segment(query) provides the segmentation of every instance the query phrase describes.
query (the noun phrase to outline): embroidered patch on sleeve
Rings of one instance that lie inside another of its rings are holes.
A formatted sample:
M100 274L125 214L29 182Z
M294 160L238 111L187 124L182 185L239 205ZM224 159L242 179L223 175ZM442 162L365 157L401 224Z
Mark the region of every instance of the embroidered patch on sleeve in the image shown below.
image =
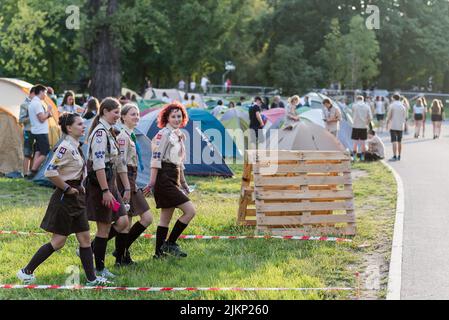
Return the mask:
M96 132L96 137L102 137L103 135L103 130L100 130Z
M103 140L102 139L102 138L97 137L96 139L96 143L99 144L101 144Z
M58 169L58 166L53 164L51 164L47 167L47 171L53 171Z
M98 159L103 159L105 155L105 152L103 151L98 151L100 152L95 152L95 157Z
M118 143L121 147L122 146L126 145L126 140L124 139L118 139Z
M161 159L161 152L156 152L154 153L153 154L153 159Z

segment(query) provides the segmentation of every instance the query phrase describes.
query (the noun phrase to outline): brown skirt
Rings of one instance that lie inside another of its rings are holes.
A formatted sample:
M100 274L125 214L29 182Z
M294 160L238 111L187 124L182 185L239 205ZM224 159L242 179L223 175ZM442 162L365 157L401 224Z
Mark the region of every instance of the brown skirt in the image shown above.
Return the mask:
M128 215L133 216L138 216L150 210L148 203L145 198L142 191L137 189L136 183L137 175L137 167L128 166L128 177L131 189L131 193L130 208ZM120 194L123 194L125 189L121 181L120 177L117 177L117 184Z
M60 235L67 236L71 234L89 231L89 225L85 207L85 196L82 192L79 181L67 181L68 184L80 192L78 196L74 195L64 195L61 189L57 188L51 198L47 210L40 227L44 230L48 232Z
M117 212L113 212L111 208L106 207L102 205L103 195L101 189L98 183L94 182L87 178L86 191L86 208L89 221L92 221L106 223L111 223L117 221L121 217L127 215L126 209L123 202L122 198L118 191L116 183L116 172L114 169L114 173L111 179L107 181L109 189L112 194L115 198L120 204L120 208Z
M180 186L180 168L173 164L164 162L162 164L162 168L158 170L158 173L155 186L154 187L154 196L156 203L158 209L163 208L165 209L177 207L191 200L181 191Z

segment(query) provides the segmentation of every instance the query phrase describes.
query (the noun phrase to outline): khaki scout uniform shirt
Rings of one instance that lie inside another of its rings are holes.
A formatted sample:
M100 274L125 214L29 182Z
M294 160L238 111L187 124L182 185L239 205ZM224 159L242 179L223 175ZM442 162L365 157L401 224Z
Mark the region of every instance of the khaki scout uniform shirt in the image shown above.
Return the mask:
M138 158L137 154L136 145L131 138L131 134L134 132L125 126L121 131L117 138L120 153L123 160L127 166L138 167ZM119 174L123 171L118 170ZM122 169L124 168L119 168Z
M111 132L112 126L104 120L100 118L100 122L98 125L93 131L88 140L88 148L89 152L88 159L93 162L93 170L96 171L103 169L107 166L105 164L109 162L113 163L116 167L118 172L127 172L127 168L119 152L119 148L117 143ZM108 146L108 139L109 141L109 149Z
M158 132L158 134L153 138L152 143L152 155L151 168L156 168L160 169L162 166L162 162L168 162L179 166L183 171L185 168L183 163L185 155L182 151L184 148L183 143L184 145L185 136L182 132L181 134L183 138L181 140L177 133L179 129L175 129L167 123L167 126Z
M66 181L75 180L82 180L85 175L85 162L83 157L80 153L78 149L80 144L77 140L67 134L65 138L57 148L48 166L45 171L45 177L54 177L59 176L62 180Z

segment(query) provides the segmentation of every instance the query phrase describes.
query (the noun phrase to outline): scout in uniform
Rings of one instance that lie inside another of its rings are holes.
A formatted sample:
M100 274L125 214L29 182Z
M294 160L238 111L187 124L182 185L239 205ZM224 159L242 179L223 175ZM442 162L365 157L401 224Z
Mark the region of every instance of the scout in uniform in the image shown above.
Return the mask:
M127 104L122 108L121 115L121 120L123 127L117 139L121 155L127 166L127 173L131 191L130 208L128 212L129 222L129 226L131 226L133 216L140 216L140 221L136 222L130 229L127 229L128 237L124 256L118 256L115 251L117 265L126 265L133 264L129 251L130 246L132 245L153 221L153 217L150 211L150 208L141 190L138 190L136 183L138 167L143 170L140 153L140 149L133 130L137 125L139 121L139 111L137 106L133 104ZM118 188L120 193L124 193L125 189L121 179L117 179ZM123 166L117 172L125 174Z
M120 102L113 98L106 98L101 102L99 113L93 121L88 140L88 159L87 166L88 174L86 186L86 204L89 221L95 221L97 225L97 234L92 244L97 274L109 279L116 277L104 266L106 250L108 241L117 236L117 245L116 249L119 256L123 255L127 242L127 236L124 232L128 226L128 220L124 202L130 202L130 188L125 166L121 158L113 127L120 117ZM125 188L125 192L122 197L118 191L116 182L117 170L121 172L120 178Z
M66 134L65 138L57 148L45 172L45 176L57 187L51 198L44 218L41 224L42 229L53 234L51 242L46 244L39 249L26 267L20 270L17 275L19 279L28 284L35 281L34 273L35 269L52 255L56 251L60 250L65 244L67 237L71 234L75 234L80 244L80 256L88 281L86 286L101 286L109 283L106 279L95 275L90 240L89 226L85 206L85 201L84 189L81 183L85 174L85 163L78 139L84 135L85 126L80 116L72 114L65 114L60 117L59 121L62 131Z
M151 180L149 184L144 190L146 195L153 192L157 207L162 209L159 225L157 229L155 254L154 258L158 259L162 257L166 254L170 254L179 257L185 257L188 255L180 249L176 242L179 237L196 214L194 206L188 197L189 189L184 176L185 144L184 142L186 138L180 129L186 125L188 121L187 113L183 105L177 103L173 103L165 106L159 114L158 121L158 127L162 129L155 137L152 142ZM176 223L168 239L167 239L169 223L176 208L182 210L183 214Z

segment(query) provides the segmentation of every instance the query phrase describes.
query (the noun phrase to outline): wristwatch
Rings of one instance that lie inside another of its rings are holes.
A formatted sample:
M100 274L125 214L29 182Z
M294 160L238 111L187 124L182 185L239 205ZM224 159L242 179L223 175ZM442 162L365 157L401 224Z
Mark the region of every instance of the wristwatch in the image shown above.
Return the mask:
M104 189L102 191L103 194L110 191L109 190L108 188Z

